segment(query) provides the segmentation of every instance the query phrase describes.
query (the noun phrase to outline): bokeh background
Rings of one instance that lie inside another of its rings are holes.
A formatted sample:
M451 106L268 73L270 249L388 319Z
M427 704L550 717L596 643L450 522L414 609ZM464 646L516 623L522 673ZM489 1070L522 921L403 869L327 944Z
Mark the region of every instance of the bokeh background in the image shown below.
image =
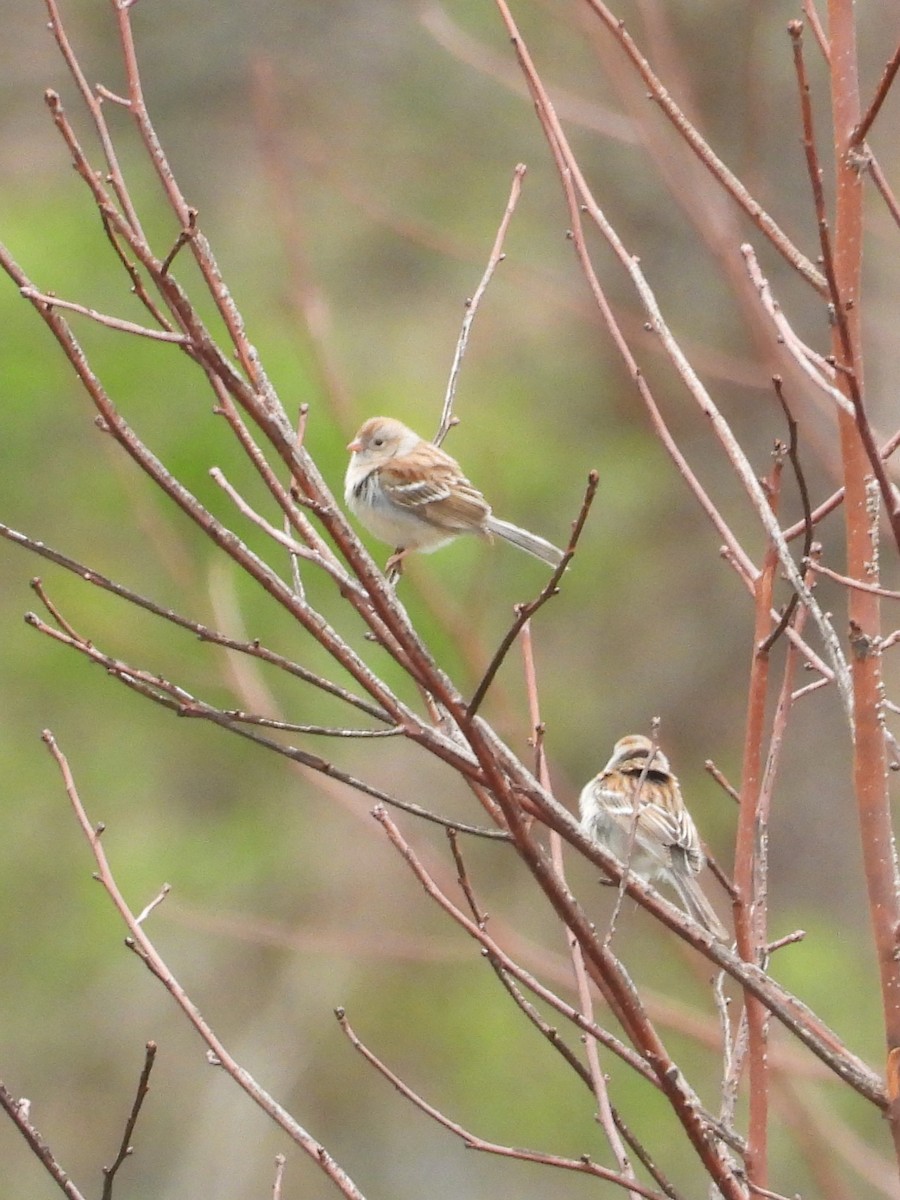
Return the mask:
M718 540L654 439L574 261L559 184L495 8L473 0L202 3L139 4L133 13L146 91L156 126L287 410L310 404L307 443L339 492L348 438L364 417L385 411L433 433L463 312L485 263L518 161L529 168L502 264L478 313L456 400L461 423L447 444L503 516L563 543L591 467L600 471L600 497L564 589L536 622L536 651L549 753L559 798L571 805L621 734L647 728L654 716L707 842L729 869L737 811L702 769L711 757L737 785L752 629L750 600L718 553ZM233 1053L320 1139L371 1197L607 1194L598 1182L467 1153L366 1068L337 1030L331 1009L343 1003L359 1033L413 1086L471 1130L491 1140L604 1160L590 1096L505 998L476 949L430 907L356 795L296 774L288 764L198 722L174 720L24 625L33 575L100 648L167 675L207 699L317 722L334 715L313 692L230 660L0 541L0 920L4 987L0 1011L0 1072L86 1194L100 1194L100 1167L114 1156L148 1039L161 1045L152 1090L116 1194L165 1200L197 1195L243 1200L267 1193L276 1152L289 1154L284 1196L327 1197L335 1192L229 1081L207 1065L200 1044L160 987L127 951L39 733L50 726L69 759L127 897L140 909L167 880L174 889L149 926L160 950ZM768 383L776 363L734 282L739 240L751 239L798 329L825 352L825 311L751 230L697 181L689 158L581 3L523 0L514 9L601 203L647 271L665 312L762 475L784 424ZM231 570L99 430L71 371L29 305L0 285L0 519L187 614L318 663L299 633ZM847 732L832 690L806 698L793 715L772 820L772 935L804 927L808 940L780 954L773 969L872 1063L880 1062L879 1013L849 778ZM638 0L620 10L704 132L809 255L816 251L785 23L799 13L790 4L721 5ZM0 235L38 286L135 320L141 318L41 100L45 87L57 88L92 154L96 149L37 0L0 0ZM118 406L164 462L255 546L265 546L208 478L211 465L259 495L198 374L173 351L76 321L76 328ZM402 585L411 614L448 670L470 689L519 602L543 583L542 567L507 547L471 543L416 561ZM653 1002L667 1039L714 1108L720 1062L707 968L626 907L618 945ZM620 267L595 243L597 267L684 450L755 557L760 532L706 425L659 358ZM875 1197L881 1123L801 1055L778 1100L774 1184L789 1195L814 1185L790 1129L806 1112L828 1107L871 1178L835 1167L831 1185ZM466 848L475 886L515 954L568 994L563 937L541 896L505 850L476 842ZM884 433L896 425L896 231L872 197L866 279L869 406ZM470 798L450 775L398 741L338 746L339 764L434 810L477 820ZM622 1112L688 1194L698 1194L698 1170L654 1095L609 1064ZM99 0L69 0L63 12L88 79L123 88L112 10ZM123 112L111 112L121 158L146 225L162 249L177 231ZM836 487L831 420L801 392L803 457L816 501ZM56 1192L9 1124L0 1124L3 1194L39 1200ZM512 654L485 711L522 755L529 752L520 660ZM862 76L871 90L897 34L895 12L860 10ZM441 832L405 818L402 826L442 881L453 882ZM610 907L591 867L571 861L571 884L600 920ZM894 99L871 139L889 176L898 169ZM811 37L806 42L824 142L823 73ZM840 516L820 529L832 565L841 566ZM820 588L841 629L842 595Z

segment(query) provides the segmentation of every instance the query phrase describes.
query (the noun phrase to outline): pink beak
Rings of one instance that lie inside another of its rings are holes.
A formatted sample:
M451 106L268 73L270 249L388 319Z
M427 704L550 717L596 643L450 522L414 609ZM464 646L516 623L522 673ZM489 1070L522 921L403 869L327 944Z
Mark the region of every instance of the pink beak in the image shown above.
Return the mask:
M358 452L362 450L362 443L357 439L356 439L347 444L346 449L354 453Z

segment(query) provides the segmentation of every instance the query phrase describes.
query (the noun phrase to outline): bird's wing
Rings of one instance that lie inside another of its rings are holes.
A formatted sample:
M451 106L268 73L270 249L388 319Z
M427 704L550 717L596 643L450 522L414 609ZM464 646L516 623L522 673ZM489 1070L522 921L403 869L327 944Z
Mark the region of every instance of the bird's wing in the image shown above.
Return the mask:
M451 530L467 531L481 528L490 512L490 507L481 494L452 463L433 463L425 476L415 468L407 469L403 463L391 463L381 469L382 486L390 500L401 507L416 510L420 516L437 526Z
M635 799L640 807L635 836L637 843L657 859L669 860L673 849L680 851L691 873L696 874L701 870L704 861L698 833L693 821L685 806L680 803L674 807L665 799L668 793L664 786L674 777L664 773L657 773L651 768L646 774L642 785L639 784L640 772L627 770L613 773L619 778L618 788L603 787L603 778L600 783L605 799L605 810L629 836L633 820ZM620 782L624 775L631 784L623 793Z

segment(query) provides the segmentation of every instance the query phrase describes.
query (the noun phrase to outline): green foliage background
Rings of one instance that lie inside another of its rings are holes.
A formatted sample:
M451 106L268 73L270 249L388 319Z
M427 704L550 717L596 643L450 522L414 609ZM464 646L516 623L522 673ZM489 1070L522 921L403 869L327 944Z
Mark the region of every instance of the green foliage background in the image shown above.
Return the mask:
M736 811L702 771L710 757L737 783L753 613L706 522L660 449L592 307L570 246L560 189L528 100L442 49L417 4L380 2L208 4L139 4L134 19L151 115L288 412L309 403L308 445L339 493L348 436L365 416L386 411L433 432L466 298L479 280L517 161L530 167L502 264L479 313L462 376L450 448L502 515L563 543L590 468L600 470L600 500L562 593L538 620L536 642L548 746L559 796L571 805L616 738L661 716L662 735L706 839L729 867ZM151 1097L117 1196L255 1198L268 1188L275 1152L289 1151L286 1197L335 1194L215 1069L162 990L127 953L38 732L50 726L69 757L125 893L138 909L168 880L174 890L150 924L163 955L236 1056L311 1129L372 1197L607 1194L596 1182L466 1153L367 1070L339 1034L330 1010L343 1003L359 1033L427 1098L484 1138L603 1160L590 1097L505 999L474 947L430 909L355 794L327 794L284 764L214 729L156 710L22 623L36 573L73 624L107 652L170 676L209 700L236 705L225 657L0 542L0 920L4 985L0 1013L0 1078L33 1103L33 1118L82 1189L93 1196L118 1142L148 1038L161 1045ZM0 519L195 618L217 624L212 597L235 604L229 622L315 667L322 660L261 596L216 563L211 549L94 426L92 409L39 320L8 283L0 288ZM823 690L794 714L772 827L772 935L806 927L808 941L780 954L774 970L874 1064L880 1061L880 1027L849 782L847 737L834 695ZM36 0L1 0L0 234L38 286L120 316L141 319L40 100L54 86L90 145L90 136ZM808 252L815 246L784 27L792 6L639 3L622 11L637 35L656 10L670 25L663 43L688 72L702 129ZM773 440L785 435L768 376L726 286L641 149L579 129L574 137L598 196L648 273L674 329L697 351L717 400L765 473ZM259 494L198 376L175 351L75 322L109 393L165 463L254 546L268 550L207 477L213 464L255 497ZM541 586L541 568L504 546L458 545L417 563L403 586L410 611L446 668L471 688L477 675L434 613L437 606L486 661L517 603ZM328 341L350 398L346 413L330 407L291 297L250 78L261 61L272 67L297 201L291 219L328 310ZM467 846L472 877L499 931L517 928L516 952L567 987L563 940L539 894L503 849ZM575 4L530 2L515 7L549 85L593 104L618 104ZM756 526L704 424L639 331L639 352L683 447L754 555L762 549ZM456 780L403 744L387 741L335 749L339 764L432 809L476 819ZM618 943L641 985L690 1007L715 1031L705 968L626 910ZM891 230L878 209L872 212L870 407L887 432L893 428L897 292L883 251ZM690 1195L698 1175L657 1097L608 1064L623 1113ZM97 0L72 0L63 10L89 79L123 87L111 9ZM141 213L161 249L177 232L122 112L114 113L123 162ZM56 1193L8 1124L0 1126L5 1195L41 1200ZM458 0L440 10L509 69L513 58L492 5ZM528 732L519 661L510 657L488 713L523 755ZM824 315L747 229L805 335L826 348ZM830 493L828 420L813 418L802 449L816 500ZM672 1028L666 1036L714 1108L718 1062ZM866 78L873 86L891 39L889 12L861 13ZM821 1093L867 1140L884 1149L876 1115L829 1082ZM265 677L290 720L333 717L310 691ZM812 1185L797 1149L778 1137L776 1185L790 1194ZM635 330L642 319L620 271L598 245L600 275ZM448 881L449 853L440 833L405 819L403 829ZM572 861L572 885L600 920L609 907L591 869ZM827 552L840 565L840 517L822 527ZM876 145L885 169L896 171L897 144Z

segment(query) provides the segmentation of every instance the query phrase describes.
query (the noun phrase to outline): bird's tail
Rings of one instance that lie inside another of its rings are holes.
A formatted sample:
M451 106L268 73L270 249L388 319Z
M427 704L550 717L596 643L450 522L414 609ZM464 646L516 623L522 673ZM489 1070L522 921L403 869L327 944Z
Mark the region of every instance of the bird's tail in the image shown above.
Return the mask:
M497 535L536 557L552 567L558 567L564 556L563 551L541 537L491 515L485 524L489 532Z
M672 871L671 878L677 889L688 914L696 921L703 926L719 940L727 944L730 940L730 936L698 884L694 878Z

